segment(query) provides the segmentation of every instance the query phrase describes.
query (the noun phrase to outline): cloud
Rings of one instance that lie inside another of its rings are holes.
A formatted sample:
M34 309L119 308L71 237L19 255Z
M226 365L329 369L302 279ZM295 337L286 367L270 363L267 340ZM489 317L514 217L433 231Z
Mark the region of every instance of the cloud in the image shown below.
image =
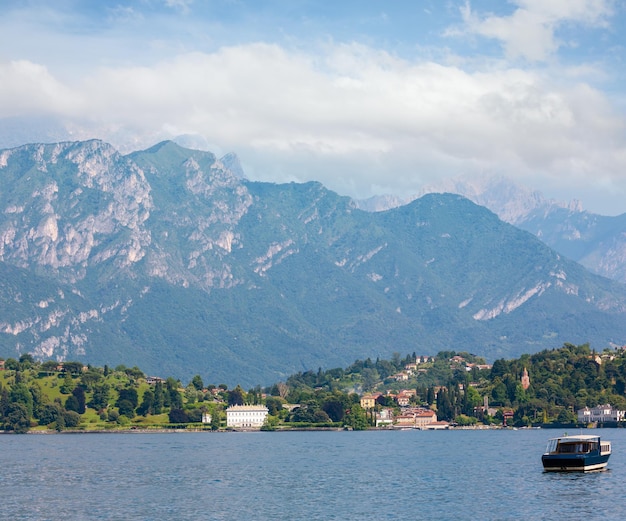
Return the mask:
M565 43L557 38L557 30L567 24L577 24L601 27L607 25L607 21L613 13L614 0L515 0L511 3L518 6L510 16L498 16L491 14L483 16L473 11L468 0L461 9L465 26L461 32L478 35L500 41L508 58L513 59L522 58L532 61L544 61L553 55Z
M485 170L525 177L541 172L559 183L588 179L604 179L607 186L621 182L626 168L625 121L603 94L585 82L580 69L571 84L563 81L568 71L556 68L542 73L508 67L469 72L460 67L421 60L408 60L359 44L327 44L324 50L294 51L275 45L262 43L224 47L214 52L191 52L147 66L100 67L72 82L54 77L45 67L28 61L0 62L0 118L25 114L51 114L63 117L77 138L100 137L125 152L182 134L199 135L229 151L238 152L250 177L278 182L318 180L339 193L363 197L382 191L402 194L417 191L422 184L446 176Z
M193 0L165 0L165 4L167 7L177 9L184 13L188 13L192 4L193 4Z
M0 116L5 117L12 117L42 113L56 113L68 117L75 117L75 109L79 109L75 103L74 95L69 88L50 74L46 67L26 60L17 60L0 63Z

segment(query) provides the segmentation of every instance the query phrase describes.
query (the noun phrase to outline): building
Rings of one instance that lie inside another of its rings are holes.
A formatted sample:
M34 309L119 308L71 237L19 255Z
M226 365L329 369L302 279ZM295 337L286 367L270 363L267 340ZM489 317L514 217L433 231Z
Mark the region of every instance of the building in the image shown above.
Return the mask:
M212 422L212 418L211 414L207 412L203 412L202 415L202 420L201 420L203 424L209 424Z
M426 409L416 408L414 409L408 410L396 417L394 426L397 428L403 428L426 429L428 426L437 422L437 417L435 411Z
M525 367L521 378L521 384L524 390L528 389L530 385L530 380L528 372L526 368Z
M404 407L408 406L411 398L414 394L404 390L400 392L399 392L397 396L396 395L396 400L399 406Z
M415 427L419 429L423 429L432 424L437 423L437 417L435 411L429 410L421 410L415 413Z
M378 413L376 413L376 427L388 427L392 426L394 419L393 410L390 408L384 408Z
M379 393L375 394L371 394L365 395L360 399L360 404L362 408L367 409L372 409L375 407L377 398L382 395Z
M226 413L226 426L234 428L258 428L262 427L268 414L268 407L261 405L234 405L227 408Z
M601 405L591 408L586 407L577 411L578 423L612 423L622 421L624 421L626 412L612 408L611 404L604 404L606 405Z

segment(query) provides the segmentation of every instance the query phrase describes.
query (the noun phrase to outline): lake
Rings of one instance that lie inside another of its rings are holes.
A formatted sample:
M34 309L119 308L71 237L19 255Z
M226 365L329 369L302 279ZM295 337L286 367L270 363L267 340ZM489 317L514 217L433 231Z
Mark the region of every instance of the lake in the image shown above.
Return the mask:
M434 520L619 520L625 519L624 488L626 473L626 429L595 430L614 443L608 471L584 474L543 473L540 458L548 439L564 432L551 430L317 432L64 434L56 435L0 435L0 505L1 519L22 520L281 520L423 519Z

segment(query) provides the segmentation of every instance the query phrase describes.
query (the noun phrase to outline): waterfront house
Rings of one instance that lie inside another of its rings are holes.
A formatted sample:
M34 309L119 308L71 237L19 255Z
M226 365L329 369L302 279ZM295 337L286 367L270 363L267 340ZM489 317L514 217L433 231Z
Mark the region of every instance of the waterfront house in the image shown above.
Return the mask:
M227 408L226 412L227 422L227 427L238 428L258 428L262 427L268 414L268 407L261 405L234 405Z
M437 417L435 411L419 408L411 408L396 417L395 427L399 428L403 428L409 427L417 429L426 429L428 426L437 422Z
M390 408L383 408L380 412L376 414L376 427L388 427L392 425L394 420L393 410Z
M577 411L578 423L614 423L624 421L626 413L626 411L615 409L609 404L599 405L592 408L586 407Z
M396 416L395 420L394 427L399 428L415 428L415 415L412 413L404 413Z
M382 395L380 394L382 393L378 393L374 394L368 394L361 397L360 402L361 407L365 409L372 409L375 407L377 398Z
M420 410L415 413L415 427L419 429L423 429L432 424L437 423L437 417L435 411L429 410L423 409L425 410Z

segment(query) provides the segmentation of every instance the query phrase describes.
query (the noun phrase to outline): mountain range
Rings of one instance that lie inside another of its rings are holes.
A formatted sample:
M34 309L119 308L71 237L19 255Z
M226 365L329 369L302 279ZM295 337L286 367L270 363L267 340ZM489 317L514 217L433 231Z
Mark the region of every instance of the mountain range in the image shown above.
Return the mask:
M0 356L9 357L28 352L41 359L76 360L94 364L136 365L155 375L188 378L197 373L209 382L250 385L274 383L296 372L348 365L357 358L386 357L393 353L433 354L442 350L468 351L491 360L561 346L564 342L591 343L596 349L623 344L626 338L626 287L593 273L547 246L534 235L501 220L491 211L458 194L427 194L407 204L381 212L363 211L355 202L316 183L271 184L246 180L235 155L221 157L166 142L125 156L103 141L25 145L0 151Z
M594 273L626 283L626 214L615 216L604 216L585 211L578 200L566 202L546 198L539 192L517 184L505 176L484 176L474 177L463 176L445 180L438 184L425 187L419 192L411 196L403 198L392 196L376 196L366 200L355 201L357 207L369 211L380 211L404 205L428 193L453 193L461 195L484 207L488 208L498 215L502 220L534 234L549 246L565 256L578 262Z

